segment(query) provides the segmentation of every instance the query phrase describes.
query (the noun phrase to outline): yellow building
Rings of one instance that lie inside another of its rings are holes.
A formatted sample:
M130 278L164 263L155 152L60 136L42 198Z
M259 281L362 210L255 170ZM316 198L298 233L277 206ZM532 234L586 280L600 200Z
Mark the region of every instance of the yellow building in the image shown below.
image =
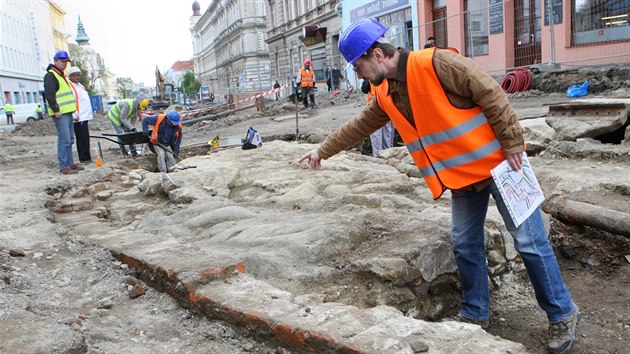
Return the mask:
M66 13L60 6L56 4L52 1L50 1L50 12L55 51L60 50L68 51L68 34L65 33L65 22L64 17Z

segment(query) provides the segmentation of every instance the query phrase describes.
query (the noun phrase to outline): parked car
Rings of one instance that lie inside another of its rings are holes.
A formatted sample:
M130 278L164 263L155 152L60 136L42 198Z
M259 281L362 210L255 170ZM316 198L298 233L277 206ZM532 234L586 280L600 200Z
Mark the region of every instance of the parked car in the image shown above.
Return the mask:
M38 115L36 111L38 103L29 103L25 104L17 104L13 105L15 111L13 115L13 120L15 124L21 124L27 122L33 122L38 119ZM6 114L3 105L0 109L0 124L7 124L7 119Z

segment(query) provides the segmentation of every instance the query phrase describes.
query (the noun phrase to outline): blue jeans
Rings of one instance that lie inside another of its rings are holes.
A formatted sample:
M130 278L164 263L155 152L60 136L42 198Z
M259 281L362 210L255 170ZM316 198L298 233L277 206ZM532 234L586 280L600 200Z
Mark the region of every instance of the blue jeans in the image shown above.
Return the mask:
M69 114L62 114L60 118L55 118L53 114L53 120L57 131L58 139L57 151L60 170L61 171L72 166L74 163L73 161L72 146L74 142L74 128L72 114L68 113Z
M370 139L372 147L372 154L376 157L382 150L387 149L393 147L395 134L393 123L391 121L370 135Z
M519 253L525 265L539 305L546 313L550 322L557 322L569 318L574 306L571 296L563 281L558 264L547 236L539 208L518 227L515 227L498 190L496 185L493 181L489 186L480 191L472 190L452 190L452 238L456 263L459 271L463 294L461 313L464 317L475 320L485 320L489 318L489 306L490 300L484 236L484 228L490 193L495 200L508 232L512 235L516 249Z

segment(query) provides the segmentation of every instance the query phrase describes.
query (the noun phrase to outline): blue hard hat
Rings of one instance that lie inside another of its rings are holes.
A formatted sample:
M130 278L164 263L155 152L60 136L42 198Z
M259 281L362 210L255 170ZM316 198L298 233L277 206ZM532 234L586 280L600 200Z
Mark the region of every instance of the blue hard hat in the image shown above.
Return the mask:
M374 19L372 18L358 20L352 23L341 35L338 46L340 51L348 63L353 64L360 56L364 55L369 48L381 37L387 32L388 28Z
M171 110L166 114L166 118L174 125L178 125L180 122L180 115L177 111L173 110Z
M66 51L60 50L55 53L54 60L59 60L59 59L63 60L72 61L69 56L69 55Z

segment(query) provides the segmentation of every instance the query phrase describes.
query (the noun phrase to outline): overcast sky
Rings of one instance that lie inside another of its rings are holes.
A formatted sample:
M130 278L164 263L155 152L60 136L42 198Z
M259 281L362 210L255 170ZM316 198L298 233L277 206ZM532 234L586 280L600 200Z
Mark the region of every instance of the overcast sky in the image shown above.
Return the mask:
M80 16L92 48L104 58L106 66L118 77L131 77L136 83L143 82L147 87L155 84L155 68L157 64L163 75L177 60L190 60L192 56L192 43L189 28L193 0L110 0L106 1L84 0L54 0L66 12L65 19L66 32L70 34L69 43L76 43L78 16ZM201 14L205 11L209 0L198 1L201 6Z

